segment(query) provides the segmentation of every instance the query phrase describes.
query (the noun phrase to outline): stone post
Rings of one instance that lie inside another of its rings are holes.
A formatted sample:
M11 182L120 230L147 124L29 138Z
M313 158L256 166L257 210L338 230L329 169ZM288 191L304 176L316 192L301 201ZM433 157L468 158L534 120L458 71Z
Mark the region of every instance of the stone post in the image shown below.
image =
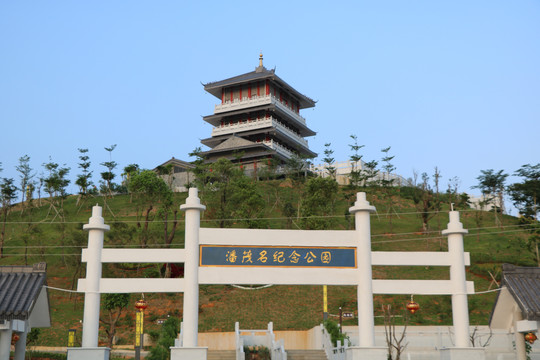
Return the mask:
M357 240L358 240L357 249L358 272L359 280L357 289L358 297L358 313L359 335L359 347L371 347L375 346L374 322L372 276L371 251L370 217L370 213L375 212L375 207L370 205L366 198L365 192L359 192L354 206L349 209L350 213L355 215L355 225Z
M92 216L89 220L89 223L82 227L89 232L88 248L87 251L88 256L86 276L86 284L84 304L82 347L94 348L98 347L99 320L100 308L100 298L99 287L102 271L101 255L103 247L104 233L110 229L109 225L105 225L102 215L102 208L96 205L92 209Z
M485 360L485 348L477 348L471 347L469 329L469 317L467 295L467 288L464 257L464 252L463 235L468 233L468 230L464 229L459 217L459 212L450 210L448 228L441 233L448 236L448 251L451 264L450 267L450 280L452 283L452 311L455 339L455 348L447 348L441 349L441 360L459 360L463 359L474 360Z
M463 234L468 233L468 230L464 229L462 224L459 220L459 212L455 211L451 211L449 215L450 219L447 229L442 231L442 235L448 235L448 250L451 261L450 272L450 279L452 283L453 292L452 297L452 308L453 322L455 334L456 347L463 348L470 346L469 331L469 320L467 296L466 276L465 271L464 255Z
M198 188L190 188L188 197L185 204L180 206L180 209L186 213L185 220L185 247L186 253L184 278L185 282L183 313L184 332L183 337L183 347L197 347L198 327L199 286L198 277L199 255L199 241L200 213L207 208L200 203L198 196Z

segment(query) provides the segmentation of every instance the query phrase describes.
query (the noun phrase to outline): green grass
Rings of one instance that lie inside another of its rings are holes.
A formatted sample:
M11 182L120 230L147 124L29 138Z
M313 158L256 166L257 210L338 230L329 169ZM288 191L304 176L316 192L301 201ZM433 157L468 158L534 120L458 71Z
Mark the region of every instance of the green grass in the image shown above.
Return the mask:
M0 265L27 264L46 261L49 286L71 289L80 252L87 243L86 233L81 229L91 215L91 207L97 203L104 207L103 215L107 224L111 224L111 231L106 234L105 246L139 246L141 231L137 224L137 206L126 194L105 200L100 197L87 199L82 205L77 205L75 195L65 200L66 221L61 224L44 198L40 207L35 200L32 210L26 209L22 215L20 205L15 207L9 216L6 228L5 257L0 260ZM239 321L242 328L264 329L269 321L273 321L275 330L308 329L321 323L323 307L322 286L274 286L259 290L244 290L222 285L200 286L199 331L233 331L235 321ZM494 223L494 213L479 213L465 208L461 213L461 220L469 232L464 241L465 250L470 252L472 263L467 272L468 279L475 282L476 291L487 290L491 282L491 274L500 278L501 263L507 262L527 266L535 266L530 256L519 247L519 241L525 239L528 234L518 229L518 219L504 215L503 228ZM366 189L368 199L378 210L371 217L372 249L376 251L447 251L447 241L437 232L447 227L449 205L443 204L443 211L430 219L430 233L422 234L422 223L413 202L394 189L391 209L379 189ZM83 295L49 290L52 321L52 328L42 329L38 345L66 346L68 329L76 328L79 339L82 331ZM283 181L258 182L266 202L265 227L278 229L287 227L288 222L281 213L282 205L288 201L297 207L303 188L297 185L290 187ZM411 317L411 324L432 325L451 325L450 296L414 296L415 301L420 304L420 311ZM155 320L182 315L182 294L144 294L150 305L146 313L146 331L156 331L160 329ZM374 279L449 279L449 269L445 267L400 267L378 266L373 268ZM352 286L328 286L329 313L337 314L340 306L346 311L357 311L356 288ZM469 296L470 325L487 324L496 293ZM141 277L159 273L154 265L106 264L103 268L104 277ZM333 229L352 229L354 225L353 217L345 215L354 200L354 192L342 188L337 199ZM117 335L120 344L132 344L134 337L134 303L141 294L133 294L128 309L121 318ZM406 295L374 295L375 322L382 325L382 304L391 304L397 314L402 312L410 296ZM163 224L156 219L149 226L148 245L153 246L163 244ZM180 221L172 246L184 247L184 223ZM184 203L187 194L174 194L174 208ZM204 213L201 224L205 227L213 227L217 224ZM345 320L344 325L355 325L357 320ZM100 331L100 341L106 341L105 331ZM292 228L298 228L300 221L293 219ZM242 227L241 220L232 225ZM84 267L78 277L84 277ZM25 245L29 247L25 258Z

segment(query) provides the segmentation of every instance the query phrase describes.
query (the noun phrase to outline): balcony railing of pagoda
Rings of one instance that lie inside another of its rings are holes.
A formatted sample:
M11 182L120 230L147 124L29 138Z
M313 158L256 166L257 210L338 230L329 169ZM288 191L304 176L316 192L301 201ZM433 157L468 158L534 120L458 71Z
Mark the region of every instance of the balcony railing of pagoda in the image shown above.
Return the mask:
M301 116L272 95L265 95L261 96L252 96L251 98L245 97L242 99L235 99L231 102L230 100L225 101L224 103L215 105L214 114L257 106L269 104L273 104L275 105L294 119L305 125L306 125L306 119Z
M264 118L254 119L250 121L242 121L232 124L228 123L213 128L212 132L212 136L216 136L235 133L267 127L271 126L276 128L289 137L306 147L308 147L308 141L295 132L284 124L273 117L268 118Z
M294 155L294 153L278 143L273 140L263 140L262 143L281 154L287 158L292 158Z

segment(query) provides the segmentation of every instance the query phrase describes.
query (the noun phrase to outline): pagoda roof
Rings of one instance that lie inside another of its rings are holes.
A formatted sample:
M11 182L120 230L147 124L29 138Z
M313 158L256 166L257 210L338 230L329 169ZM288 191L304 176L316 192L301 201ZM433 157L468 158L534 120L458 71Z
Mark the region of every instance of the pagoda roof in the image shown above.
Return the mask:
M314 107L316 102L312 99L302 94L295 89L275 74L275 69L268 70L263 66L259 66L254 71L219 81L203 84L205 90L221 100L222 88L248 83L254 81L264 80L268 79L278 84L298 99L301 109L306 108Z

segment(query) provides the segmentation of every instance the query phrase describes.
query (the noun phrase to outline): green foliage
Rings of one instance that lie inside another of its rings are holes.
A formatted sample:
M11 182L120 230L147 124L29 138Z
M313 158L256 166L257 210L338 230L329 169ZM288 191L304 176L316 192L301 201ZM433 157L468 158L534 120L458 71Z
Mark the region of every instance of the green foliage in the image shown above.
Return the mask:
M252 359L252 354L256 354L257 355L256 359L261 360L271 360L271 355L270 351L267 347L263 346L244 346L245 359Z
M179 331L180 321L175 317L169 317L162 325L161 331L160 331L156 346L155 346L150 349L150 354L144 359L151 360L165 360L169 359L169 355L170 353L169 348L172 347Z
M78 164L80 169L82 169L82 173L77 176L75 183L79 188L79 193L82 195L86 195L88 192L88 188L92 186L93 184L91 180L92 173L89 169L91 163L87 154L89 149L83 149L79 148L78 150L80 154L79 158L82 162Z
M355 189L359 187L361 183L365 183L365 172L361 168L361 160L363 156L359 154L360 149L364 147L364 145L359 145L358 140L356 135L350 135L350 137L353 141L353 144L349 144L349 146L354 153L350 156L350 159L352 166L349 176L351 188Z
M334 216L338 190L338 185L335 179L329 177L325 178L317 177L309 179L306 183L305 195L301 203L302 225L307 229L313 229L322 230L331 228L335 218L329 216Z
M110 310L116 310L126 308L129 302L130 294L106 294L103 298L103 305L105 309Z
M508 187L509 194L512 199L514 204L519 210L521 214L527 217L532 217L537 219L538 211L538 199L540 195L540 163L535 165L525 164L514 174L523 178L522 182L513 184Z
M322 159L325 164L325 168L328 173L330 177L336 179L336 174L337 170L335 166L333 166L335 159L332 155L333 155L334 151L330 148L331 144L332 143L325 143L324 146L325 146L325 150L324 151L325 157Z
M344 345L346 340L350 345L349 337L344 334L340 331L339 324L331 320L324 320L323 324L325 328L330 335L331 336L331 340L334 346L337 346L337 341L340 341L342 345Z
M108 195L112 195L112 190L113 192L114 186L113 181L116 176L113 171L119 165L114 161L112 161L112 152L116 148L116 144L109 146L109 148L105 147L105 151L109 152L109 161L100 163L103 166L108 170L104 172L101 172L102 184L102 192Z
M246 176L243 171L230 161L224 158L217 160L202 176L206 181L198 184L203 186L201 193L201 197L205 203L208 210L205 214L211 219L215 219L220 227L231 227L236 220L242 222L251 228L263 226L263 222L256 220L264 212L265 202L259 188L254 180Z

